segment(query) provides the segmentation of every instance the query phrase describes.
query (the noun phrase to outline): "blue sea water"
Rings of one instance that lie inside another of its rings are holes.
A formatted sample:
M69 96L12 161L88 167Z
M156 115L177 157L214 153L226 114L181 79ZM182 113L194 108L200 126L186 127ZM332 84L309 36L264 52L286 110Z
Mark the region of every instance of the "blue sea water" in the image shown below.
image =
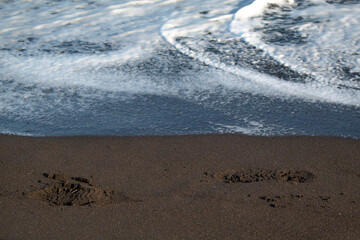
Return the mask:
M237 133L266 136L283 135L309 135L360 138L360 1L354 0L191 0L92 1L88 0L66 0L48 1L9 0L0 2L0 133L37 136L98 135L130 136L135 135L163 135L225 133Z

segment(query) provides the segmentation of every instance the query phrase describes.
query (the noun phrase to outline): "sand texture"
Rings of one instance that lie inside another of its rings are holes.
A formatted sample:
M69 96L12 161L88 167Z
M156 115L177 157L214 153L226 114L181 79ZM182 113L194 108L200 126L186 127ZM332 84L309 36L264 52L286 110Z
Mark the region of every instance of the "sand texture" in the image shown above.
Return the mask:
M1 135L0 140L0 239L221 239L360 239L360 140L336 138L310 137L252 137L236 135L173 136L161 137L83 137L37 138Z

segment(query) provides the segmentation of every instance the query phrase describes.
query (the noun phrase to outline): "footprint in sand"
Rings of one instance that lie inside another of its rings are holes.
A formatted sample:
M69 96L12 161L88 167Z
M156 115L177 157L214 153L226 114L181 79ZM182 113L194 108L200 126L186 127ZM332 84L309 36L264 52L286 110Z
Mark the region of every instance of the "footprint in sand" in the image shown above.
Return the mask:
M307 171L291 170L271 170L251 168L242 168L237 170L233 170L211 174L212 177L221 180L226 183L248 183L264 181L273 180L283 181L285 182L302 183L307 182L313 180L316 176L312 173Z
M50 185L46 185L41 189L26 193L25 198L39 200L45 203L47 203L53 206L55 205L62 206L80 206L97 204L98 205L103 205L120 203L127 202L135 202L140 201L129 198L122 193L111 190L106 190L99 188L93 186L92 180L84 177L74 177L70 178L65 174L51 174L43 173L44 177L54 180L59 181L55 183Z

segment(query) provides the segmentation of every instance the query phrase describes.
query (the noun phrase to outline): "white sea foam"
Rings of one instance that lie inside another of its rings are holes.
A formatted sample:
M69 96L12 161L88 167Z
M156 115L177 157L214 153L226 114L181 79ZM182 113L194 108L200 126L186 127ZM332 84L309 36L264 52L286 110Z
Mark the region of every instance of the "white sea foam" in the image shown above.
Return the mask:
M267 136L271 135L272 132L273 134L273 127L269 126L265 127L263 123L255 121L248 121L245 117L244 122L241 126L237 125L217 124L211 123L213 129L220 133L240 133L248 135L256 135Z
M234 17L235 22L236 21L245 21L250 19L251 18L257 17L263 15L268 6L272 4L278 5L289 4L294 4L295 0L254 0L252 3L242 8L238 11L236 13Z
M172 83L155 80L157 76L147 77L140 72L131 72L119 70L113 71L105 71L108 66L120 66L126 62L148 58L162 43L162 39L158 32L159 27L170 18L177 15L181 15L184 11L193 13L212 5L217 1L203 5L200 1L190 3L186 1L154 1L124 1L120 4L116 1L102 1L98 3L89 4L80 2L17 1L1 4L0 29L1 47L6 50L1 52L0 65L1 69L0 74L3 80L9 80L41 87L78 87L91 88L114 92L121 92L129 94L145 94L176 95L178 91L188 88L191 92L197 86L207 86L202 82L190 84ZM3 98L16 102L15 93L10 91L2 94ZM69 44L75 45L71 51L79 51L75 54L67 54ZM112 49L107 51L103 43L110 45ZM93 50L88 48L87 43L92 44ZM3 101L0 105L8 104L8 101Z
M349 105L360 106L360 94L358 90L354 89L338 89L336 84L330 85L326 83L322 84L318 82L309 82L305 84L286 81L250 69L230 65L221 61L218 56L214 57L209 55L205 50L205 46L198 44L199 35L203 35L216 29L224 29L224 27L232 16L228 15L218 16L204 20L200 15L193 16L180 16L179 18L170 20L162 26L161 31L163 38L174 46L181 52L211 66L239 76L240 78L235 81L222 78L218 79L219 83L230 88L270 96L274 96L292 98L294 97L311 101L322 101ZM238 34L242 38L259 48L265 49L258 32L253 32L253 18L261 15L265 11L268 4L295 4L284 0L273 0L265 1L259 0L239 10L235 15L234 19L231 23L230 28L232 32ZM284 46L280 46L276 49L280 53L273 56L274 51L265 51L285 65L293 67L299 71L298 65L289 63L282 61L290 54L281 52ZM301 50L293 46L292 52L301 54ZM360 84L353 82L354 88ZM311 53L306 53L309 55L309 61L311 61ZM315 79L319 79L321 75L317 74ZM342 43L339 38L337 44ZM356 38L350 40L356 42ZM319 67L316 63L314 67ZM342 80L342 84L347 83ZM183 39L179 42L177 39ZM311 72L307 71L305 72L311 74ZM350 45L347 49L351 49ZM324 71L324 68L319 69ZM328 76L331 73L327 72Z
M240 37L252 45L263 50L268 54L281 63L297 71L311 75L316 80L318 85L323 85L337 87L340 85L360 90L360 85L358 80L350 81L347 79L340 79L342 68L351 73L360 73L360 59L358 54L360 50L360 31L357 29L360 24L360 7L351 5L338 5L326 3L326 0L313 0L311 5L304 7L295 7L296 1L289 2L285 0L267 1L257 0L248 6L239 10L235 15L233 20L230 25L231 32ZM299 36L296 37L304 39L304 43L295 43L289 42L283 43L266 41L265 33L255 29L269 28L274 27L274 34L281 35L281 28L290 23L279 20L268 20L261 18L265 12L280 17L284 15L292 21L290 28L288 29ZM280 6L273 9L267 8L269 4L279 4ZM281 11L281 7L288 7L287 11ZM360 103L357 97L354 102ZM354 97L358 95L355 90Z
M337 53L341 59L345 54L351 72L358 71L359 58L351 52L360 52L352 47L358 45L359 31L352 31L360 21L360 10L352 9L351 6L332 7L326 3L326 11L318 11L319 7L324 9L325 3L318 1L316 6L301 10L292 10L292 15L320 15L324 20L331 17L331 22L318 25L310 22L295 27L311 36L311 42L303 46L275 46L264 43L259 32L252 29L265 23L260 18L267 10L268 4L287 5L294 5L294 1L282 0L257 0L242 8L233 15L231 12L234 8L236 1L228 1L214 9L221 2L214 0L204 3L200 1L185 2L187 1L152 1L125 1L116 5L114 1L103 1L99 3L87 4L83 2L59 2L55 3L44 1L31 2L25 1L16 1L2 4L0 34L4 48L19 48L21 54L22 48L29 48L30 53L20 56L16 54L3 52L0 60L3 78L21 81L58 85L79 85L103 89L111 89L115 91L128 91L127 85L123 83L125 78L120 72L113 76L102 77L105 73L98 70L111 63L121 64L131 59L141 58L151 53L161 40L156 30L161 26L160 31L163 38L183 53L212 66L237 75L241 77L237 83L229 82L225 79L218 79L218 83L241 90L272 96L293 97L359 106L360 98L358 91L350 89L340 90L333 86L332 81L336 81L336 76L330 70L335 68L331 62ZM198 47L191 49L175 40L179 37L188 37L190 43L208 32L216 33L219 39L229 24L232 32L269 54L278 61L299 71L315 75L315 79L324 83L312 82L305 84L290 83L265 74L261 74L251 69L229 66L225 63L210 58L205 50ZM53 48L55 44L74 40L78 39L96 44L105 42L114 46L115 51L99 52L95 54L59 55L62 49L56 50L46 56L41 52ZM360 89L359 83L343 80L341 84ZM29 37L35 40L26 44L18 44L19 40L26 41ZM143 89L150 89L151 84L144 84ZM338 26L333 22L344 23L343 27ZM329 50L341 48L341 53ZM162 86L160 90L164 91L169 86ZM205 9L208 14L198 14Z

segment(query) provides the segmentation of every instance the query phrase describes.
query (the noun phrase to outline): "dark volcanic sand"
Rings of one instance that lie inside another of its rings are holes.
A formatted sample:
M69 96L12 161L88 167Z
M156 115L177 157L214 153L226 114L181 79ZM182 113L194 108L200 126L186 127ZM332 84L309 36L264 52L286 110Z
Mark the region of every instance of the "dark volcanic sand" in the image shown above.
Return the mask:
M360 233L360 140L333 138L307 137L283 137L265 138L230 135L148 137L91 137L35 138L8 136L2 135L0 141L0 239L359 239Z

